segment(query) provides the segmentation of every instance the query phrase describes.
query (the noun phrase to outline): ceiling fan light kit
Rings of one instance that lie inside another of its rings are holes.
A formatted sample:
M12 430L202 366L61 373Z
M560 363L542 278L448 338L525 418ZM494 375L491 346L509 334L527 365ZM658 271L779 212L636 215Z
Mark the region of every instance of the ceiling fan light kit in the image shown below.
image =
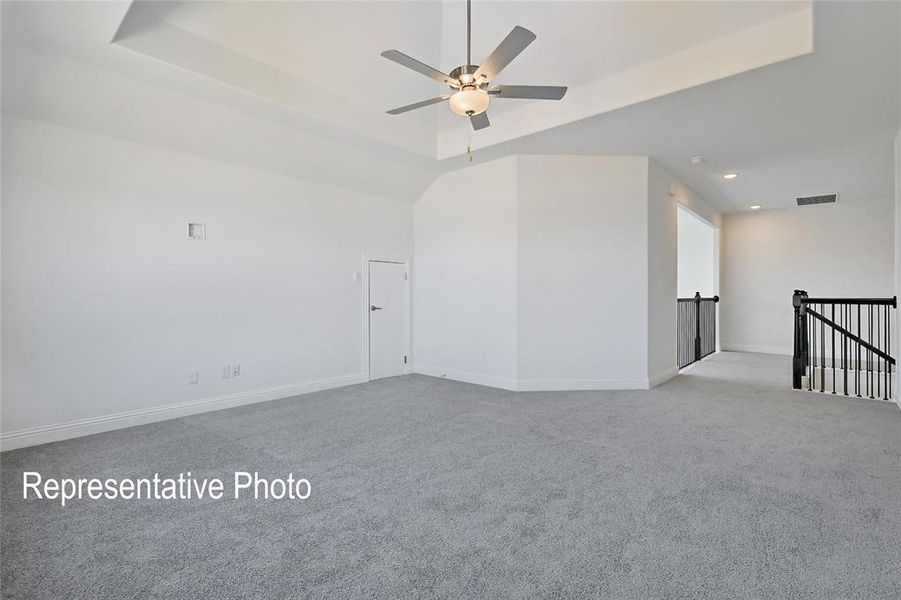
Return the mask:
M449 97L449 108L456 114L462 116L471 116L485 112L489 105L489 95L485 91L476 89L473 87L465 87Z
M490 126L487 111L492 96L503 98L561 100L568 88L561 86L532 86L512 85L491 87L492 82L508 64L536 39L536 35L524 27L516 26L481 65L471 65L471 0L467 0L467 63L446 74L396 50L382 52L382 56L444 84L454 90L452 94L440 96L386 111L388 114L397 115L447 100L450 110L460 116L469 117L473 129L479 130Z

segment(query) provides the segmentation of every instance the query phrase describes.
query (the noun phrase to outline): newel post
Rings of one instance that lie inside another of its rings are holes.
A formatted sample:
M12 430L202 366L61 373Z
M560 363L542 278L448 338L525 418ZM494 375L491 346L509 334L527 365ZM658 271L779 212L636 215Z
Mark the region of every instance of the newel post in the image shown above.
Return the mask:
M806 306L802 300L808 296L806 292L802 290L794 290L792 303L794 314L794 319L793 368L792 381L793 389L801 389L803 373L807 365L807 331Z

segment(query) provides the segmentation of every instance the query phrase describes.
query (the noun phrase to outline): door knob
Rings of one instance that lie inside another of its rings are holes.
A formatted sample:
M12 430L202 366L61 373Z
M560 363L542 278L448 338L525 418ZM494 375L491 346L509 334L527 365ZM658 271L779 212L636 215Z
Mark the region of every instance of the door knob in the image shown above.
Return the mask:
M370 310L373 311L382 310L382 307L374 306L376 305L371 305Z

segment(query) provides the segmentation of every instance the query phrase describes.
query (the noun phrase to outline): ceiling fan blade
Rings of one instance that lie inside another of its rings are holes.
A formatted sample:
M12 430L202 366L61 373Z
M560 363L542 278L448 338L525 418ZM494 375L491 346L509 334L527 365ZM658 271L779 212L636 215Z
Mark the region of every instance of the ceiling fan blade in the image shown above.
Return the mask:
M476 81L491 81L517 56L538 37L532 32L520 26L516 26L490 55L482 63L474 74Z
M502 98L539 99L552 100L561 100L568 90L567 86L539 86L517 85L500 85L488 90L488 94Z
M490 122L486 111L478 114L472 115L470 116L470 120L474 130L480 130L486 128L490 126Z
M396 50L388 50L381 53L381 56L433 79L441 83L456 87L460 84L448 75L434 68Z
M447 100L450 96L441 96L425 100L404 106L386 111L387 114L396 115L434 104Z

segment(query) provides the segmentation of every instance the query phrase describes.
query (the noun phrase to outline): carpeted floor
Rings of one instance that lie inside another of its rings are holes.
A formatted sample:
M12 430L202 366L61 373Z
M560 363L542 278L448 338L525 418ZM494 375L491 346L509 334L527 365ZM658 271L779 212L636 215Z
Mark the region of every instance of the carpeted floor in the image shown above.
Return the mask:
M788 358L724 352L650 392L513 393L423 376L410 376L181 419L2 454L2 592L8 598L435 598L812 598L901 598L901 411L893 404L791 391ZM311 479L314 494L306 501L75 501L64 509L49 501L22 501L21 472L27 468L51 476L133 477L184 472L230 480L235 469L279 477L289 472Z

